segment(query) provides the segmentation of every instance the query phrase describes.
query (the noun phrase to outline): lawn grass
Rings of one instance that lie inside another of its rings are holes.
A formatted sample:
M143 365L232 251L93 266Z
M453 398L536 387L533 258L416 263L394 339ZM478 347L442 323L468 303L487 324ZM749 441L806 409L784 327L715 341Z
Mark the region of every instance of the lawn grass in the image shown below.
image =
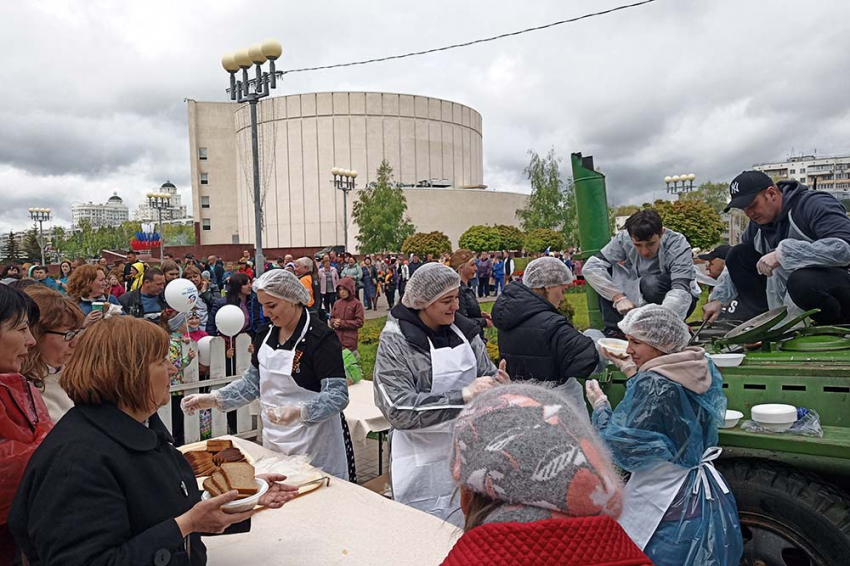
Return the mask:
M386 316L375 319L367 320L361 330L360 335L359 351L364 378L371 380L373 372L379 336L386 322ZM565 294L565 299L574 310L573 324L578 330L583 331L589 327L589 317L585 292L577 292ZM688 321L698 321L702 319L702 307L708 299L708 290L703 288L698 304ZM488 339L489 343L495 346L497 342L498 332L495 328L485 330L485 335ZM491 312L495 302L485 302L480 305L483 312ZM491 346L491 358L496 350Z

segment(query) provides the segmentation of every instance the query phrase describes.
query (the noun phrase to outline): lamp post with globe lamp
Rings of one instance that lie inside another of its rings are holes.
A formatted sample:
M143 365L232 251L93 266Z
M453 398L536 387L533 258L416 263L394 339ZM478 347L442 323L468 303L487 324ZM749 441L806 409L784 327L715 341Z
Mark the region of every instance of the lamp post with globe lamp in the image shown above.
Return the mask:
M283 72L275 70L275 61L282 55L282 47L279 41L272 39L267 39L260 43L256 43L247 48L242 48L223 56L221 62L223 67L230 75L230 85L229 92L231 101L242 103L247 102L250 106L251 132L253 167L253 189L256 260L254 268L257 276L263 273L265 262L262 249L262 206L260 182L257 118L257 104L260 99L267 97L276 86L277 77L282 77ZM249 79L249 70L253 66L255 70L255 78ZM264 72L262 66L268 61L270 71ZM236 80L236 73L241 70L241 80Z
M673 194L681 194L689 192L694 189L693 183L696 178L696 174L690 173L692 174L685 174L670 176L666 176L664 179L668 193Z
M39 242L41 254L41 265L45 265L45 255L44 250L45 248L43 234L43 222L50 220L51 208L29 208L28 211L33 221L38 222L39 228Z
M354 190L356 185L355 180L358 174L356 170L350 170L334 167L331 171L335 188L343 192L343 211L344 233L344 243L345 251L348 251L348 231L347 196L348 192Z

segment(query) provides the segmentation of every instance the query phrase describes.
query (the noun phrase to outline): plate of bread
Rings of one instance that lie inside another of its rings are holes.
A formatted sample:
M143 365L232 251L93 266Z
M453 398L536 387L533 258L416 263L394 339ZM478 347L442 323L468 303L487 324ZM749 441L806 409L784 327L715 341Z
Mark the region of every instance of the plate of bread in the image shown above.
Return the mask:
M262 495L270 488L267 481L255 477L255 469L250 463L243 462L225 462L211 475L204 480L202 497L203 501L231 491L238 491L237 499L220 507L225 513L239 513L253 509Z

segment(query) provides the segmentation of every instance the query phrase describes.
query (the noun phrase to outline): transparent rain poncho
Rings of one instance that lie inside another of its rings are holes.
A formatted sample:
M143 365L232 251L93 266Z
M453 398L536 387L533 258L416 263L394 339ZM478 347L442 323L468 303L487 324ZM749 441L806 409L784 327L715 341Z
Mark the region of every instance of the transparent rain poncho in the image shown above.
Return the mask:
M523 274L523 283L528 287L532 289L550 287L571 284L574 279L573 272L560 260L553 257L541 257L530 262L527 266Z
M631 336L667 354L680 351L685 347L690 339L690 332L688 327L676 313L661 305L650 304L629 311L618 325L625 335Z
M428 263L418 268L408 281L401 303L411 309L423 309L429 306L448 293L458 288L460 284L460 278L457 272L442 263Z
M266 272L254 281L252 288L256 292L261 290L274 297L296 304L307 305L310 301L310 296L309 292L295 275L287 270L274 269Z
M719 455L718 428L724 421L727 402L722 390L722 379L715 365L708 361L712 384L706 393L698 394L653 371L639 372L626 382L626 395L613 412L607 405L595 410L591 418L610 451L617 466L630 472L649 470L663 463L670 463L691 470L643 551L658 566L679 566L686 564L737 566L742 555L743 545L736 503L724 479L710 462Z
M316 398L301 405L302 409L300 422L308 426L318 424L339 413L345 409L349 402L347 379L343 376L326 378L321 380L321 392ZM241 378L220 389L213 391L212 394L216 400L218 409L225 411L233 410L248 404L260 397L260 379L259 370L251 364L244 372Z

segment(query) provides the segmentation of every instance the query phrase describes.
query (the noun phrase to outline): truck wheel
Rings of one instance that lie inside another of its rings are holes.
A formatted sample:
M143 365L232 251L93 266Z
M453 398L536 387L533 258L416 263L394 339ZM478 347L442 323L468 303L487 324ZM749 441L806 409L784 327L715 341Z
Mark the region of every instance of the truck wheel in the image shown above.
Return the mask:
M741 566L828 566L850 563L850 499L846 493L824 481L816 475L785 465L765 460L733 458L719 461L717 466L725 477L736 499L744 544Z

